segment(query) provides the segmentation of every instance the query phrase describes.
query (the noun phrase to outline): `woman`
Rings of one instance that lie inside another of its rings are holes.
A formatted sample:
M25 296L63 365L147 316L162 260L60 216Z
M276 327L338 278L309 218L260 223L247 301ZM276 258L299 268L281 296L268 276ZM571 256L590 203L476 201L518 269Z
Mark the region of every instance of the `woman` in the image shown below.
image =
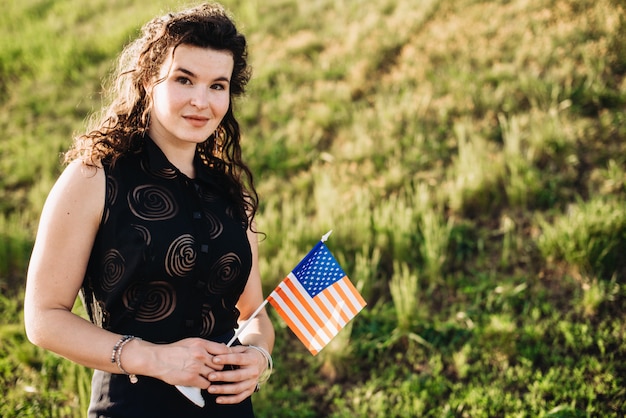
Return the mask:
M89 417L253 417L250 396L268 373L275 332L264 309L252 319L233 346L226 346L239 322L249 319L263 300L253 220L258 204L251 173L241 158L239 126L234 116L232 100L243 93L249 78L246 42L221 6L206 4L154 19L143 27L141 36L121 53L110 95L111 102L87 133L77 138L65 157L68 164L45 203L28 273L25 300L26 333L32 342L94 370ZM197 406L179 392L175 386L201 387L205 406ZM91 321L86 321L70 311L79 292Z

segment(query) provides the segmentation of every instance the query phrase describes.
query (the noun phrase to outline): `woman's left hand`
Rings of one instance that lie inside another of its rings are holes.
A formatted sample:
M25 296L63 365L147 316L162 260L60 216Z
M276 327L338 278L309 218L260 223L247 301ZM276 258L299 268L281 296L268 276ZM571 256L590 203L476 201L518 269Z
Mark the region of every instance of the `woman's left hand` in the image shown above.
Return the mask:
M264 356L258 350L241 345L231 347L231 353L218 355L213 358L213 362L217 364L221 364L225 366L224 370L211 372L208 377L212 383L219 382L219 384L211 384L208 389L209 393L217 395L216 402L222 404L234 404L239 403L251 395L255 391L260 376L267 367L267 362ZM228 365L236 366L229 370Z

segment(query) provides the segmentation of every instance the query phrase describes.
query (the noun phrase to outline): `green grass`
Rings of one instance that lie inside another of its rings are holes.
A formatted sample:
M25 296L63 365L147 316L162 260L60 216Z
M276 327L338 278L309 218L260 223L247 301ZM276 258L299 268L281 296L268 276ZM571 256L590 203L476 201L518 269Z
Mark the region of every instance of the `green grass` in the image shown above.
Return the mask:
M268 235L260 247L264 291L268 293L326 231L335 230L327 243L369 304L318 356L313 358L270 307L276 330L275 375L254 400L259 417L618 417L626 414L626 264L623 256L626 248L626 12L620 0L498 1L391 0L225 1L248 37L254 74L247 96L236 105L244 131L244 152L256 176L262 203L257 224ZM0 417L82 417L88 398L89 371L30 345L23 334L21 303L26 267L43 200L61 169L59 155L100 102L100 85L118 52L148 18L180 3L176 1L81 1L9 0L0 17L0 362L0 385L4 389Z

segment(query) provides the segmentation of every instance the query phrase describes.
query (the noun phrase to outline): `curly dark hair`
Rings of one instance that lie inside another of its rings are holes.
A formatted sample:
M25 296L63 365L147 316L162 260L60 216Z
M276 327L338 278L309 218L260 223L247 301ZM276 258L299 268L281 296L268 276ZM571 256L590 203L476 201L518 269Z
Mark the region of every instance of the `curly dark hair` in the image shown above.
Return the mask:
M245 37L237 29L231 18L221 4L204 4L155 18L142 27L141 36L126 46L120 55L108 87L105 92L109 103L97 114L93 115L87 132L74 138L74 143L65 155L66 163L80 158L88 164L95 165L105 160L114 164L117 158L125 154L135 152L141 147L149 122L149 112L152 105L151 97L146 87L158 83L159 70L169 55L173 53L180 44L231 52L234 64L230 85L230 105L220 125L219 134L215 133L197 146L197 151L205 165L224 175L229 196L241 210L242 219L250 226L258 208L258 198L251 171L242 160L240 141L241 137L240 128L233 112L233 100L243 94L251 74L247 61L247 45Z

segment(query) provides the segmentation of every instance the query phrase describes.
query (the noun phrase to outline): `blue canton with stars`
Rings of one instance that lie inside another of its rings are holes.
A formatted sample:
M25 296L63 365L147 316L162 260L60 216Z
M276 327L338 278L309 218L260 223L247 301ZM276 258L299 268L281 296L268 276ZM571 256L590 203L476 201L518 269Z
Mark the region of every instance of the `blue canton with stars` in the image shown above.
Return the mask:
M312 298L329 286L340 280L346 275L326 246L320 241L295 268L292 273Z

